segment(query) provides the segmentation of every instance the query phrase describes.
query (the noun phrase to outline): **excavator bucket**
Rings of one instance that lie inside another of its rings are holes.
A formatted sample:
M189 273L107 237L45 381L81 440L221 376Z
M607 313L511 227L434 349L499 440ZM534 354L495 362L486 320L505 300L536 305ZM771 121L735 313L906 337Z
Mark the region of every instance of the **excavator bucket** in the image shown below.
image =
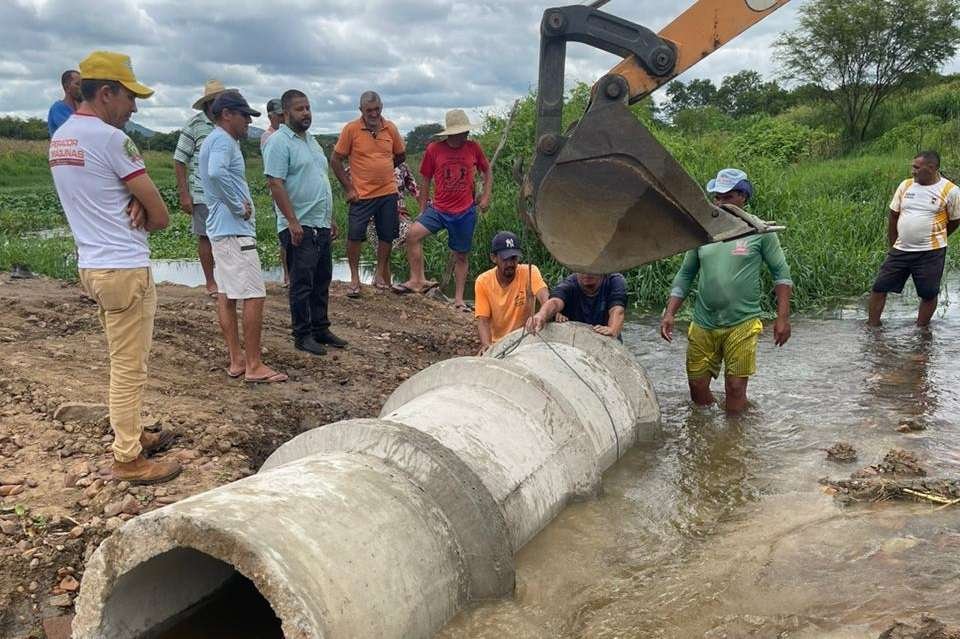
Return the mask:
M731 239L766 231L774 228L736 208L720 208L709 203L703 191L672 156L639 121L623 100L596 98L565 142L532 194L535 206L531 219L542 242L556 259L575 271L604 273L622 270L669 256L707 243Z
M622 74L608 73L594 86L590 106L570 131L559 134L563 103L563 71L566 40L576 40L622 55L631 55L660 84L675 70L677 52L673 44L644 28L586 6L578 5L547 10L542 25L537 147L531 171L524 177L520 206L545 246L558 261L577 272L606 273L624 270L709 243L780 229L734 207L718 207L709 202L702 189L629 110L629 103L639 97Z

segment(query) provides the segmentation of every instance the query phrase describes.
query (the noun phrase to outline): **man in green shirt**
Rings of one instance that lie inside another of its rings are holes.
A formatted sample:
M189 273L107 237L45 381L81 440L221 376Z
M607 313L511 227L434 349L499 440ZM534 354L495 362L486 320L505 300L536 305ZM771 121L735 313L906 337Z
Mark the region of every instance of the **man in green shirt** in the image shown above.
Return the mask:
M749 377L756 372L756 345L762 329L760 301L761 297L760 274L761 264L766 263L773 277L777 302L777 318L774 324L774 342L778 346L785 344L790 336L789 310L792 287L790 272L777 236L771 233L707 245L688 251L676 276L661 323L661 337L671 343L676 313L682 305L697 274L699 278L697 298L688 334L686 365L691 398L697 405L711 405L715 401L710 389L711 379L718 377L723 363L725 376L726 408L727 412L741 412L746 406L746 390ZM722 169L706 186L717 205L728 204L743 208L751 196L754 189L743 170Z

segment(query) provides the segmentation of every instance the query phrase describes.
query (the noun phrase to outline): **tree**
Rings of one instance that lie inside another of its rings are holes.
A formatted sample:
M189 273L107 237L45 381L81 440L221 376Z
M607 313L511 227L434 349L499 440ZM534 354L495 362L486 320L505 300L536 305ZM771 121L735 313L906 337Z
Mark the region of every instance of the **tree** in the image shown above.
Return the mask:
M717 100L718 88L708 79L695 79L687 83L675 80L668 85L667 90L669 101L664 108L666 115L671 118L681 111L688 109L693 109L711 106L717 106Z
M2 116L0 119L0 137L33 140L38 140L45 139L49 137L46 121L36 118L22 119L11 116Z
M782 35L775 44L777 55L791 78L819 86L827 98L834 103L843 115L847 137L859 141L864 140L878 107L912 76L937 70L955 54L960 33L956 23L960 14L960 0L812 0L800 7L799 27L795 31Z
M423 152L433 136L437 133L443 130L444 127L438 123L431 123L419 125L408 133L406 137L406 147L407 153L411 155Z
M749 115L763 113L774 115L784 110L791 105L790 94L775 81L764 82L758 72L750 70L744 70L732 75L725 76L717 92L716 101L719 108L732 117L739 118Z

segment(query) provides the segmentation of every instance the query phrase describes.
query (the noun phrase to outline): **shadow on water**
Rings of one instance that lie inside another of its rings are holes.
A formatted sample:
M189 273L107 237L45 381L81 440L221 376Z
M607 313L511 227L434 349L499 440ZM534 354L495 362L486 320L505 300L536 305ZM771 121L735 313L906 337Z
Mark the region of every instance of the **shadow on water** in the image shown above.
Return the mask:
M689 401L683 364L686 345L683 330L672 345L660 340L656 318L635 318L625 330L625 341L653 378L663 412L662 432L632 450L605 477L603 497L595 501L573 504L518 554L518 590L513 600L484 603L460 614L438 636L446 638L636 637L682 639L708 637L874 638L896 618L927 611L947 622L960 623L960 508L940 510L929 504L896 502L840 507L822 491L817 479L847 477L854 469L878 462L889 448L905 448L920 458L931 476L960 477L960 403L955 386L960 372L960 309L942 304L931 330L913 326L917 299L910 294L890 299L883 328L866 327L865 299L816 318L794 318L792 341L776 349L769 326L761 338L757 374L750 383L751 408L740 417L728 417L718 408L695 408ZM860 451L857 465L840 465L826 461L823 449L840 440L852 443ZM896 426L908 418L927 427L912 435L896 432ZM958 290L951 281L945 300Z

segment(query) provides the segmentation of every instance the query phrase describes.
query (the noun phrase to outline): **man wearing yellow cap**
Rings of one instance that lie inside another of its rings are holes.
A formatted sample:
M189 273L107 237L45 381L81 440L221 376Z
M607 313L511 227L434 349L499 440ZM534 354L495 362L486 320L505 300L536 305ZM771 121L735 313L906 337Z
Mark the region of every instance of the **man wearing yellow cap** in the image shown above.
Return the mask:
M207 293L214 297L217 293L217 288L214 278L214 261L211 244L206 232L206 222L208 211L204 198L203 186L199 174L198 162L201 144L214 129L211 106L215 98L227 89L220 80L208 80L205 85L203 96L193 104L193 108L199 111L186 122L180 133L173 158L181 210L192 216L191 231L197 238L198 257L204 274Z
M128 55L97 50L80 63L82 101L76 113L56 131L50 142L49 162L54 182L77 246L79 274L84 290L98 303L100 320L105 330L110 360L109 408L113 431L114 477L137 484L159 483L174 478L181 470L176 461L148 461L146 456L170 444L172 433L148 434L141 429L140 412L156 308L156 293L150 269L147 233L168 226L168 210L145 168L141 153L122 129L136 109L136 98L148 98L154 91L136 81Z

